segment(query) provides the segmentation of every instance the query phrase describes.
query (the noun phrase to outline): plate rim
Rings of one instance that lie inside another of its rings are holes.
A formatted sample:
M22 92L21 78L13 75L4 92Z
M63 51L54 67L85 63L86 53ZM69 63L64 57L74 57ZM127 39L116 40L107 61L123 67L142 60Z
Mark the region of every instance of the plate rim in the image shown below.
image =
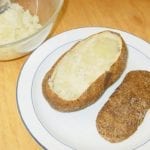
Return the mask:
M43 47L44 44L49 42L50 41L55 40L58 36L62 36L63 34L67 34L69 32L76 31L84 29L85 30L94 30L92 29L100 30L100 32L104 30L116 30L114 31L124 33L131 36L132 38L140 40L149 46L149 43L148 42L133 34L128 32L113 28L103 27L93 26L91 27L86 27L74 28L70 30L68 30L54 36L46 41L37 48L29 57L22 66L20 70L20 72L18 76L16 90L16 95L17 109L22 122L27 130L31 136L42 148L47 149L46 146L45 147L42 143L44 142L39 141L35 135L33 135L32 130L33 129L29 129L28 124L27 126L26 120L24 120L21 110L19 103L18 90L19 89L20 81L22 75L25 67L28 66L28 62L32 61L32 56L34 59L34 54L35 56L38 51L41 51L40 48ZM61 142L56 139L54 139L58 142L63 146L65 144ZM145 145L145 143L149 142L149 140L147 141L138 147L137 148L141 147L141 146ZM54 49L49 53L51 53L56 49ZM144 53L144 55L146 55L149 59L150 57L148 56ZM66 146L70 149L72 147L68 147L68 145ZM57 45L61 46L60 44ZM42 127L44 128L43 125ZM142 52L143 53L142 51L139 52ZM52 136L51 134L50 136ZM52 138L54 138L53 136ZM40 121L39 122L40 124Z

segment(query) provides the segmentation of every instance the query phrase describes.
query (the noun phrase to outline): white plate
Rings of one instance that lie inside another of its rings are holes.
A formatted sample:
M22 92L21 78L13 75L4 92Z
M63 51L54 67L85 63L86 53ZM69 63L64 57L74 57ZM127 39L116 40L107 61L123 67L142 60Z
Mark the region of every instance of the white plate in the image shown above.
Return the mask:
M31 134L43 147L47 149L60 150L69 150L73 149L82 150L97 150L101 149L122 150L129 150L138 148L142 146L147 143L150 138L150 132L149 128L150 124L150 112L148 112L143 122L136 132L130 137L126 140L120 143L112 144L102 138L98 133L95 125L95 121L97 114L114 90L121 82L124 78L125 74L131 70L137 70L137 69L150 71L150 45L144 41L128 33L121 31L107 28L93 27L89 27L85 28L81 28L68 31L60 34L50 39L40 46L29 58L23 67L18 80L17 93L17 100L19 112L26 127ZM129 53L127 66L124 72L119 80L108 89L98 101L94 104L80 111L69 113L62 113L52 109L46 101L42 94L42 88L41 86L42 80L45 74L51 67L58 58L62 54L78 41L92 34L99 32L105 30L110 30L115 31L121 34L125 41L127 45Z

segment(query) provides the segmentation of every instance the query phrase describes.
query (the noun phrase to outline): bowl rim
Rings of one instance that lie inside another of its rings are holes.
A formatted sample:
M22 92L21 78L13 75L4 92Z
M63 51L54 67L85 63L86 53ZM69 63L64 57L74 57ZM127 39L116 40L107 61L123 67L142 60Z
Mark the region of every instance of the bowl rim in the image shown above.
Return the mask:
M26 41L35 36L45 29L51 22L56 16L57 18L57 15L59 12L64 2L64 0L58 0L59 2L57 3L59 3L56 9L52 15L49 19L42 27L43 28L38 29L37 31L30 35L26 37L16 41L4 44L0 45L0 48L6 47L4 48L11 46L22 43Z

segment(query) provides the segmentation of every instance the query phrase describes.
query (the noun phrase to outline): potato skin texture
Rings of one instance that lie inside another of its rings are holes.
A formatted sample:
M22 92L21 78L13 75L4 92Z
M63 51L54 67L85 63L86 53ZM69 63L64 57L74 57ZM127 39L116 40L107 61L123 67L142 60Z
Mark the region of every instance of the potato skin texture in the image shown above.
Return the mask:
M97 129L101 136L105 138L107 140L112 143L120 142L126 139L134 133L142 122L144 118L146 113L150 107L150 72L146 71L135 70L137 71L132 71L127 74L123 81L120 85L110 97L107 102L98 113L96 121L96 125Z
M51 76L55 67L59 61L63 58L63 56L71 50L75 45L68 51L60 57L57 61L53 66L50 71L48 71L43 80L42 86L43 94L46 99L51 106L55 109L62 112L70 112L79 110L84 108L96 102L100 96L104 93L106 89L116 81L120 76L124 70L126 66L128 54L126 46L124 41L121 36L117 33L110 31L108 31L114 34L116 34L121 37L122 42L122 46L120 55L115 63L111 66L109 71L108 71L103 74L92 83L88 88L78 99L74 100L67 101L61 98L52 90L50 88L48 84L48 80Z

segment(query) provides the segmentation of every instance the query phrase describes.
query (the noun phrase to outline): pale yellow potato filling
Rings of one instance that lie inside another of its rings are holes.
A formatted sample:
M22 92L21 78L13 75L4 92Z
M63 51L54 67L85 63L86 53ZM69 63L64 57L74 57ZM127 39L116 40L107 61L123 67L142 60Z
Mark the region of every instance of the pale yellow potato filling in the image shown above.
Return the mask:
M119 56L121 52L122 42L120 38L116 35L109 32L105 32L95 35L94 35L80 42L60 60L55 69L51 77L48 82L51 89L60 97L66 100L66 101L75 100L81 96L84 91L86 91L89 86L100 76L105 72L109 70L111 66L115 63Z

